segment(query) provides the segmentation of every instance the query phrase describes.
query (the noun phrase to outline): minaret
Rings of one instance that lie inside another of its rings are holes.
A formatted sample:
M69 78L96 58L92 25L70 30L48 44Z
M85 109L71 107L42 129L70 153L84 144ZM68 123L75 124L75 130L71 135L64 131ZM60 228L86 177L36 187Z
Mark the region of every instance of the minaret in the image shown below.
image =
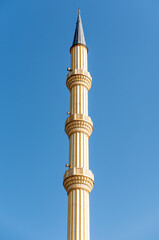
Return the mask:
M90 90L92 83L92 79L90 74L87 70L87 57L88 49L85 41L81 18L79 9L78 15L73 43L72 47L70 48L71 58L71 68L68 68L69 72L67 76L66 85L70 92L70 109L69 116L66 121L65 126L65 131L69 138L69 165L65 165L69 168L65 173L63 181L64 188L66 189L68 196L68 219L67 240L90 240L89 205L89 195L94 185L94 177L93 173L89 169L89 138L93 130L93 124L91 119L88 115L88 91Z

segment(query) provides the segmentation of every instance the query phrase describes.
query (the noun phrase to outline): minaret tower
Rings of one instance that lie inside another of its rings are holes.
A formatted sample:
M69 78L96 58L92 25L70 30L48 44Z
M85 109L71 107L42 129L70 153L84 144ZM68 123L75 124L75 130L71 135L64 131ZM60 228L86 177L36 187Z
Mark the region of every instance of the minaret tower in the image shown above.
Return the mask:
M71 68L68 68L69 72L67 76L66 85L70 92L70 109L69 116L66 121L65 126L65 131L69 138L69 165L65 165L69 168L65 173L63 181L64 188L66 189L68 196L68 219L67 240L90 240L89 213L89 195L94 185L94 177L93 173L89 169L89 138L93 130L93 124L91 119L88 115L88 91L90 90L92 83L92 79L90 74L87 70L87 57L88 49L85 41L81 18L79 9L75 33L72 47L70 48L71 58Z

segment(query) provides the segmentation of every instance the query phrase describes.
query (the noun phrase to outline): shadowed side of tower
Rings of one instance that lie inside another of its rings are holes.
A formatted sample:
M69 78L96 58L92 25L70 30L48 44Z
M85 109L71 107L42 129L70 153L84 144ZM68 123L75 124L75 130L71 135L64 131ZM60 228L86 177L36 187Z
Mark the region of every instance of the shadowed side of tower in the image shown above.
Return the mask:
M89 195L94 185L94 177L93 173L89 169L89 138L93 130L93 124L91 119L88 115L88 92L91 87L92 83L92 79L90 74L87 70L87 55L88 51L85 40L84 35L80 13L79 11L77 20L75 33L74 37L73 44L70 50L71 56L71 67L70 71L67 76L66 84L70 92L70 115L67 119L65 125L65 131L69 138L69 169L65 173L63 183L68 195L68 219L67 240L90 240L89 205Z

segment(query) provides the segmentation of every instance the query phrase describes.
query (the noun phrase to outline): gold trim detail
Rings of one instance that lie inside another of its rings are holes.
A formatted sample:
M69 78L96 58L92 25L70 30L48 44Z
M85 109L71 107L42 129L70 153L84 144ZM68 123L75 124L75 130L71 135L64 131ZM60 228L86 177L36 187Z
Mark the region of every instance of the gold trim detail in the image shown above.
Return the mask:
M71 91L72 87L76 86L77 85L82 85L88 89L88 91L89 91L92 85L92 79L89 73L89 72L82 70L74 70L76 71L72 71L68 74L66 84L68 89Z
M64 188L66 189L68 195L70 191L78 189L82 189L86 191L90 194L90 193L94 186L94 176L92 172L90 170L81 168L72 168L65 172L65 173L63 181Z
M85 48L86 48L88 54L88 49L86 45L78 43L78 44L73 45L70 49L70 54L72 50L72 49L77 46L81 46Z
M69 138L73 133L79 132L82 132L88 135L88 137L92 134L93 128L93 123L90 117L82 114L74 114L67 118L67 119L65 123L65 131Z

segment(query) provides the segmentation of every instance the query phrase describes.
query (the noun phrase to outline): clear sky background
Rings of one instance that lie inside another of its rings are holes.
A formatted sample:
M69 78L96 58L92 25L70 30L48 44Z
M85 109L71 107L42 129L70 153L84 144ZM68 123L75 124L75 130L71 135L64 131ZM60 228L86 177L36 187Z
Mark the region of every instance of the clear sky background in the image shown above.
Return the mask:
M90 167L95 175L95 187L90 196L91 240L159 240L159 234L159 0L89 0L85 1L21 0L0 0L0 7L0 240L57 240L66 239L67 231L67 195L62 185L65 166L68 162L69 142L64 130L64 125L69 109L69 92L66 86L67 67L70 67L70 48L73 40L78 10L80 6L86 42L89 50L88 57L88 67L93 79L93 84L89 94L89 113L94 123L94 131L90 139Z

